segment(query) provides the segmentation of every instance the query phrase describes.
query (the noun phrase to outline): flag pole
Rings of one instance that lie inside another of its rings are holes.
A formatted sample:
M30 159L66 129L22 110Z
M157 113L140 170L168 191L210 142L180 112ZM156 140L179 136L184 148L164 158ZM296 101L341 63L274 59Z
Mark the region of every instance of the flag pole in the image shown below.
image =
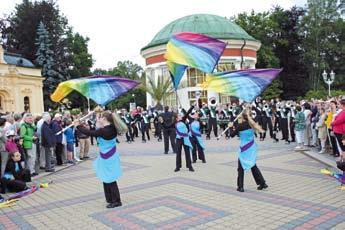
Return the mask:
M221 137L225 134L230 127L229 126L220 134L221 135L216 138L218 141L220 138ZM238 120L239 117L241 116L245 109L244 108L238 116L237 114L237 116L232 122L232 123Z

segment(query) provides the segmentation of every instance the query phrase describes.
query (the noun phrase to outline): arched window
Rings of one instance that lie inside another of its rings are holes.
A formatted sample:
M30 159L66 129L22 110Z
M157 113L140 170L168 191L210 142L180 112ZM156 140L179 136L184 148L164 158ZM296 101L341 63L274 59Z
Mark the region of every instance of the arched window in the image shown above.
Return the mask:
M24 99L24 111L26 112L30 112L30 101L28 96L25 96Z

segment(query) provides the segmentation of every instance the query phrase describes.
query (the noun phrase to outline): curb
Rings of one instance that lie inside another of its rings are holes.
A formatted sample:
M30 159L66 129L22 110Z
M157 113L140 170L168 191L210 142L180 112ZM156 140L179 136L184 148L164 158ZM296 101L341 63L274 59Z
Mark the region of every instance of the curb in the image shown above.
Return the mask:
M43 172L37 176L32 178L33 181L39 180L45 178L45 177L53 175L62 171L69 168L74 166L78 166L78 165L88 161L89 160L84 160L80 162L77 162L75 165L71 164L70 164L60 168L59 169L54 171L55 172L51 172L47 173ZM90 158L91 161L94 158Z
M335 160L331 160L327 158L326 157L311 151L301 151L303 154L329 167L337 171L339 171L339 170L336 165L336 161Z

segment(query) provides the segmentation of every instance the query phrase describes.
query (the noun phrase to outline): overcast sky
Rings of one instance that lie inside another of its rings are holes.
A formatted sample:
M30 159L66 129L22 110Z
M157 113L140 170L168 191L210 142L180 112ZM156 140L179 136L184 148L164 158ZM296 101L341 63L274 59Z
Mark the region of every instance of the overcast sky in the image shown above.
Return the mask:
M68 18L69 25L73 27L74 31L90 38L89 45L89 51L92 53L94 61L94 68L101 68L106 69L114 67L118 61L129 60L140 65L144 66L144 60L140 55L140 49L150 42L157 32L170 22L174 20L188 15L200 13L215 14L221 16L228 17L236 15L243 12L249 12L253 9L258 12L266 11L278 4L284 8L289 8L294 5L304 6L307 0L230 0L171 0L169 1L161 0L63 0L58 0L58 4L62 13ZM21 0L0 0L0 16L11 13L14 9L15 5L23 1Z

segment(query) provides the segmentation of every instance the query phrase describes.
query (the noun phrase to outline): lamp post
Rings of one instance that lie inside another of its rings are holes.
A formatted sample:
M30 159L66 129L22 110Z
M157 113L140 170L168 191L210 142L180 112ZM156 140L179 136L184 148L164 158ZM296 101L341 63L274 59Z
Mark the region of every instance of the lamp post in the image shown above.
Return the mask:
M328 76L328 74L324 69L324 72L322 74L323 79L326 84L328 84L328 92L329 96L331 96L330 91L330 85L334 82L335 76L335 72L334 74L333 69L329 74Z

